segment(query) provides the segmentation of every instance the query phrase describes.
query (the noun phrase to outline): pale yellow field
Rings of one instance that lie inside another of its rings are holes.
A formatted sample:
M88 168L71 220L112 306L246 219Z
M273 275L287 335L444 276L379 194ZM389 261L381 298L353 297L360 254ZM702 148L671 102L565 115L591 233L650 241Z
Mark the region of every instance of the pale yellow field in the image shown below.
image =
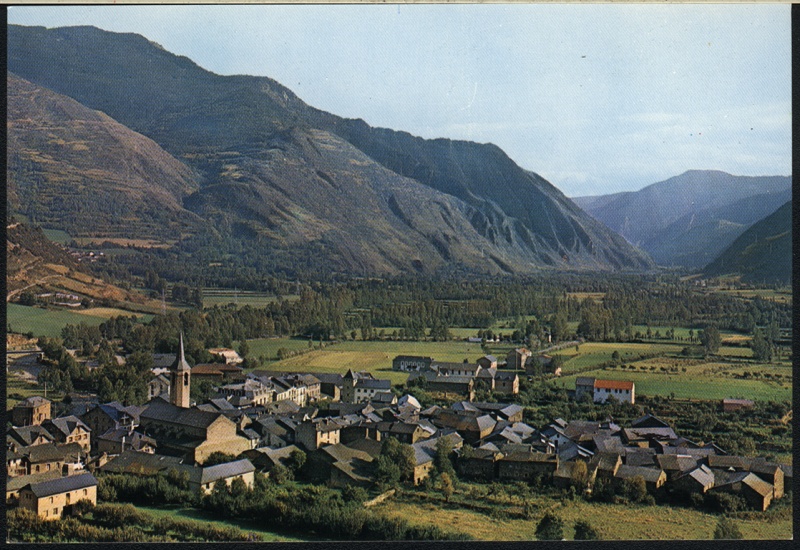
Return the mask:
M147 316L152 317L146 314L133 312L117 308L101 307L93 307L95 308L83 309L76 309L74 312L79 314L97 317L102 317L110 319L112 317L126 317L135 316L139 318Z
M496 540L500 541L535 540L535 530L539 519L547 509L553 510L565 523L564 535L568 540L573 538L575 521L586 519L599 533L603 540L707 540L712 538L718 517L714 515L690 509L665 506L616 505L576 501L562 505L542 498L541 505L531 520L493 518L486 514L464 509L445 509L436 503L402 502L394 499L374 508L392 517L399 517L416 524L430 524L443 526L466 533L479 540ZM790 514L785 518L774 522L735 520L745 539L787 539L792 537L792 523Z

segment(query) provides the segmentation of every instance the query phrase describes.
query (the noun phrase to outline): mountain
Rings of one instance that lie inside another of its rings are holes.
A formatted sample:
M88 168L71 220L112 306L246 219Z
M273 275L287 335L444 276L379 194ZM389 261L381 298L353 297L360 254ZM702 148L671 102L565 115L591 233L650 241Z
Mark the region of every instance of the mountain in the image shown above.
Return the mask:
M84 297L110 305L120 305L132 310L158 311L160 302L148 298L136 292L122 289L89 274L83 267L79 260L70 255L67 251L47 238L41 228L11 220L6 229L7 246L6 261L6 283L7 301L17 300L26 290L35 294L60 293Z
M710 262L750 226L770 213L791 198L792 178L783 176L761 177L734 176L723 172L694 170L635 191L602 196L572 198L574 202L603 223L649 253L658 264L699 268Z
M195 231L200 220L181 206L182 199L199 188L191 169L168 154L151 140L126 128L103 113L89 109L74 100L31 83L13 74L7 74L7 199L12 209L45 226L62 228L75 237L121 238L135 235L140 239L173 239L182 233Z
M67 96L149 138L194 172L199 188L182 198L182 207L203 219L222 240L237 239L248 247L248 255L268 255L273 263L362 274L449 271L460 268L487 273L524 273L546 268L606 270L646 270L655 266L647 256L589 216L542 177L520 168L496 146L444 139L426 140L393 130L374 128L359 120L344 119L308 106L287 88L266 77L216 75L138 35L110 33L90 27L51 29L8 26L8 70L36 84Z
M790 200L770 215L754 224L738 238L716 259L703 269L707 276L715 276L731 274L740 274L743 281L753 283L790 284L792 279L792 204Z

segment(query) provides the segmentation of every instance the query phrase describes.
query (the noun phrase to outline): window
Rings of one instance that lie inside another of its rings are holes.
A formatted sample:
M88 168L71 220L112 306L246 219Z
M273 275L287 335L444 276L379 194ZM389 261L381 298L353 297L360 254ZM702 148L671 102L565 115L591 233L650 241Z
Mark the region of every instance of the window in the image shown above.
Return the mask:
M53 515L58 515L58 508L53 508Z
M83 495L87 495L88 494L88 490L87 489L83 489Z
M54 502L54 498L52 497L50 497L49 502L52 504Z
M184 386L188 386L189 384L189 375L188 373L184 373Z

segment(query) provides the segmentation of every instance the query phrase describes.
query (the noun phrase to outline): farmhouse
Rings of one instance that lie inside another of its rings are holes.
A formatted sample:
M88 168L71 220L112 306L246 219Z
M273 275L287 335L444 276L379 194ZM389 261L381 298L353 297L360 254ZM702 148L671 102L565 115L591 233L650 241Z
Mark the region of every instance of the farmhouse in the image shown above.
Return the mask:
M87 500L95 505L97 501L97 481L91 473L85 473L80 475L64 477L47 481L29 484L19 490L19 506L32 511L44 519L59 519L65 508L81 500Z
M396 371L417 371L423 368L429 367L433 361L432 357L411 356L402 355L394 357L392 365L392 369Z
M603 403L610 399L614 399L621 402L635 403L635 384L631 381L604 380L587 377L576 377L575 399L579 400L585 395L590 395L594 403Z

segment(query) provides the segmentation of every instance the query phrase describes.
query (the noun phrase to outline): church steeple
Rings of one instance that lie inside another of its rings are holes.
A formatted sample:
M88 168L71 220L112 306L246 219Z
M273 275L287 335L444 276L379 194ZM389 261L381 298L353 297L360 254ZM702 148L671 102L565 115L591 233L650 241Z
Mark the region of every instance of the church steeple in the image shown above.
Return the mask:
M191 368L185 359L183 337L182 331L180 337L179 350L175 360L170 368L170 402L177 407L189 408L190 404L190 388Z

